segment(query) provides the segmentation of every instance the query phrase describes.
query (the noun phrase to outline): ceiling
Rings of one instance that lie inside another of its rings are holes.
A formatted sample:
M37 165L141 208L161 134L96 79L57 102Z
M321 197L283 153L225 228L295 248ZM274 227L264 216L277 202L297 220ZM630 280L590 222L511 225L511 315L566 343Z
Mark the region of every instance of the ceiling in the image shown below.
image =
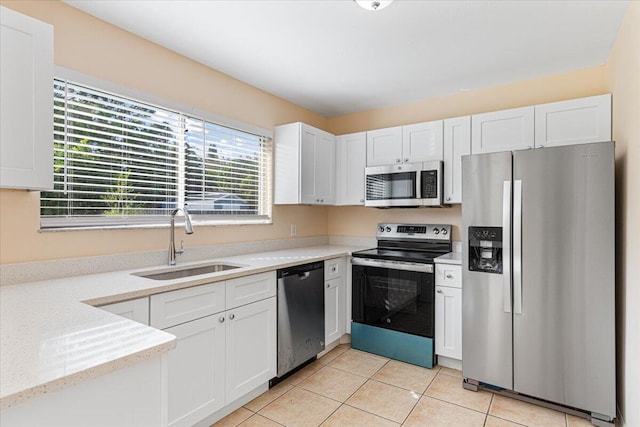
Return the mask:
M68 4L219 71L327 117L373 109L605 64L628 5L628 1L480 1L431 1L397 0L384 10L373 12L362 9L350 0L249 1L129 0L66 0Z

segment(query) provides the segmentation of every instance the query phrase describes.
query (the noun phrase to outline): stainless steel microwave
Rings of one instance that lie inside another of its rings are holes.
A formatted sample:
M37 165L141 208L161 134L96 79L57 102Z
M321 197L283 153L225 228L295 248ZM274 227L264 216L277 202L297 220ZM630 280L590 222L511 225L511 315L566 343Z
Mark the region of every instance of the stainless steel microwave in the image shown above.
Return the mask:
M431 161L428 162L369 167L365 167L365 206L378 207L419 207L424 206L435 207L442 206L443 184L443 161Z

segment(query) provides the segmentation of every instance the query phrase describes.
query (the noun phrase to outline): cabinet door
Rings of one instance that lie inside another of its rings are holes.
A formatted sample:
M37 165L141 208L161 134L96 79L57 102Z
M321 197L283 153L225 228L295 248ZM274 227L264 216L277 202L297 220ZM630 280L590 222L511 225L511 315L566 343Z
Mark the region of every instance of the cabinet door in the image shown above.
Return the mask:
M169 426L191 426L205 417L225 406L225 343L226 325L224 313L195 320L165 330L178 338L176 348L168 353L168 376Z
M226 312L228 320L227 327L226 356L227 363L226 392L227 402L230 403L276 376L277 321L276 296L261 301L240 307Z
M344 303L342 295L343 291L342 278L338 278L327 281L325 284L325 346L340 338L342 334L344 320L344 316L339 315L342 310L343 312Z
M402 162L406 163L412 163L428 161L443 161L443 120L436 121L416 124L402 127L403 137L402 136L403 154Z
M366 166L375 166L388 165L402 162L402 127L389 128L369 131L366 134L367 143L366 152L367 157Z
M53 189L53 26L1 6L0 24L0 188Z
M474 154L516 150L525 149L534 147L534 106L493 112L472 115L472 153Z
M335 136L326 132L321 131L317 139L314 169L316 186L316 194L319 200L315 203L331 205L335 202Z
M435 350L436 354L451 358L460 360L462 357L462 330L461 323L462 319L461 304L461 289L448 287L436 286L435 323Z
M149 325L149 298L147 297L100 306L99 308L120 316L124 317L145 325Z
M535 106L535 147L545 147L611 141L611 94L597 96L539 105Z
M364 205L364 171L366 164L366 131L352 134L338 136L336 139L336 196L335 205Z
M301 181L300 186L301 190L300 201L304 204L332 204L334 199L334 186L335 136L305 124L301 124L300 147L301 152L300 159L300 177Z
M462 156L471 154L471 116L455 118L444 120L444 141L443 145L444 153L444 198L446 203L462 203L462 197L461 191L462 183Z

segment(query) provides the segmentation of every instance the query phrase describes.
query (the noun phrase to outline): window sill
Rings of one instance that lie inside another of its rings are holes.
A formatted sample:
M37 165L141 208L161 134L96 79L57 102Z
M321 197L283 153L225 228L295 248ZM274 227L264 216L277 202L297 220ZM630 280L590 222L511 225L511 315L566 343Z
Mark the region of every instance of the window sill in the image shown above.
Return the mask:
M78 231L101 230L125 230L148 229L164 229L169 228L169 218L167 218L166 223L140 224L121 224L99 225L71 225L42 227L37 231L41 233ZM200 220L192 218L192 223L194 227L236 226L257 225L269 225L273 224L272 219L261 219L237 221L231 220ZM177 217L177 222L176 227L182 227L182 221L181 217Z

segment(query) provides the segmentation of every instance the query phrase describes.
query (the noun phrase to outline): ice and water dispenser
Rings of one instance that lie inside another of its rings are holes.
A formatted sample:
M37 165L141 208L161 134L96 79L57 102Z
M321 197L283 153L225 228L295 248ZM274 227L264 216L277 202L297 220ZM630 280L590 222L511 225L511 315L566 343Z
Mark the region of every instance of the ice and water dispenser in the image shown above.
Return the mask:
M503 270L502 237L502 227L469 227L469 270L474 271L487 273L502 274Z

